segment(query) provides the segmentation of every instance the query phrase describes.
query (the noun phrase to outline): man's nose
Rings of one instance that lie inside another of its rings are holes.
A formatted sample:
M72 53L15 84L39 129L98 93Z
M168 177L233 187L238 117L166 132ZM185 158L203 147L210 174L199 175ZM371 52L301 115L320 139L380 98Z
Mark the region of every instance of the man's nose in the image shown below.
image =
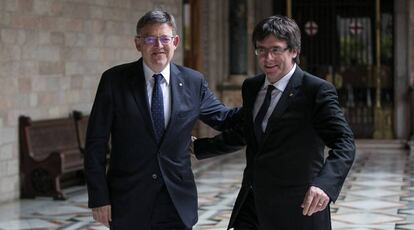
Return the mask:
M163 45L160 40L160 38L156 38L154 45L154 46L158 47L162 47Z
M265 55L266 59L273 59L274 56L270 50L267 50Z

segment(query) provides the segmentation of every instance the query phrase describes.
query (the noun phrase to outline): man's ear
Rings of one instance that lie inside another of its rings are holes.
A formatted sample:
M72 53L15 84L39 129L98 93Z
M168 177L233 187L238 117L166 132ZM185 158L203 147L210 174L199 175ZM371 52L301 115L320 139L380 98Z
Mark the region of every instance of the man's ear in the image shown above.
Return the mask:
M142 49L142 47L141 40L137 37L135 37L134 40L136 48L140 53Z
M174 36L173 40L173 44L176 49L180 41L180 37L177 35L175 36Z
M295 59L297 56L298 58L299 53L298 50L294 49L292 51L293 55L294 54L292 58Z

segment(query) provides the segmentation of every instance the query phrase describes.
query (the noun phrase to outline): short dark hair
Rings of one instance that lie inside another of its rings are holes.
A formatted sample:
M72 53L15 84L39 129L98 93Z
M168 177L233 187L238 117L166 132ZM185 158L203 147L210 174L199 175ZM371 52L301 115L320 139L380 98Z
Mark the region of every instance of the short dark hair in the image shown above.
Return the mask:
M165 24L165 23L172 27L173 33L175 34L177 30L176 24L175 21L174 16L170 14L167 12L159 10L153 10L148 12L143 16L141 17L137 23L136 29L137 35L139 35L142 28L146 26L146 25L161 24Z
M301 48L301 37L300 30L298 26L294 20L288 17L280 15L275 15L264 19L257 24L254 29L252 37L253 46L256 48L256 42L264 40L268 35L274 35L278 39L286 41L287 45L290 50L296 50L298 53L297 57L293 60L297 63L299 63L299 55Z

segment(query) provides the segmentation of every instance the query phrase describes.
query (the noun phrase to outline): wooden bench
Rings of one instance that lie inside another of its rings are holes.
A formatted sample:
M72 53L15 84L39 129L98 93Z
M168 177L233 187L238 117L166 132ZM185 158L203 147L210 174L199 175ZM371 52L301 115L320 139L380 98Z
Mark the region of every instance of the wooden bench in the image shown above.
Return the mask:
M75 121L77 132L79 147L82 153L86 154L85 144L86 140L86 133L89 119L89 115L85 115L81 112L76 110L72 112L72 115ZM107 161L109 161L110 155L111 146L110 143L110 139L107 145L107 152L106 157L107 155Z
M76 128L78 144L80 150L84 155L86 151L85 148L86 138L86 134L89 117L89 116L83 114L82 112L76 110L72 112L73 120L74 118Z
M28 117L24 116L19 116L19 123L20 166L21 178L21 196L24 198L33 198L36 196L53 196L54 199L66 199L61 189L64 182L67 181L67 184L80 183L84 183L83 168L83 154L81 151L74 118L72 117L56 119L33 121Z

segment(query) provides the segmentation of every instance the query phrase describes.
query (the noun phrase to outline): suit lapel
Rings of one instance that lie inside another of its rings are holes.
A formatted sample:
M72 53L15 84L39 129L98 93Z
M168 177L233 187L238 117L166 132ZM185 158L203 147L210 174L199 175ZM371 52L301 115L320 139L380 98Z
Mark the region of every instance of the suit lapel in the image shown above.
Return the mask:
M137 105L138 109L141 114L144 121L144 125L149 132L153 134L154 139L156 142L155 134L151 117L149 110L148 98L147 93L145 78L143 68L142 58L140 58L133 67L129 79L130 85L130 89Z
M174 124L176 123L177 114L179 110L180 101L182 101L183 95L183 90L185 86L184 83L182 74L175 64L171 63L170 66L171 69L170 74L170 78L171 100L171 114L163 139L167 139L170 134Z
M243 100L247 101L246 102L246 106L248 106L248 108L251 108L250 114L249 114L252 118L253 116L254 105L259 91L263 85L265 80L265 75L263 74L256 77L251 80L251 85L249 85L247 89L247 94L245 98ZM250 120L253 121L253 119Z
M247 123L247 129L245 130L254 130L254 124L253 115L255 102L259 91L263 85L265 80L265 75L263 74L258 76L257 76L249 80L248 80L250 84L246 86L246 94L243 98L244 103L243 107L247 108L247 115L246 119ZM257 140L256 136L254 132L248 132L248 135L250 135L250 139L254 140L253 143L255 143L256 147L260 145L261 144L257 142Z
M302 84L303 72L299 67L300 66L296 66L296 69L288 83L277 104L274 110L269 118L268 124L266 128L263 140L265 140L270 132L272 128L272 124L277 121L277 120L284 112L288 107L291 101L291 99L293 99L297 93L301 84Z

